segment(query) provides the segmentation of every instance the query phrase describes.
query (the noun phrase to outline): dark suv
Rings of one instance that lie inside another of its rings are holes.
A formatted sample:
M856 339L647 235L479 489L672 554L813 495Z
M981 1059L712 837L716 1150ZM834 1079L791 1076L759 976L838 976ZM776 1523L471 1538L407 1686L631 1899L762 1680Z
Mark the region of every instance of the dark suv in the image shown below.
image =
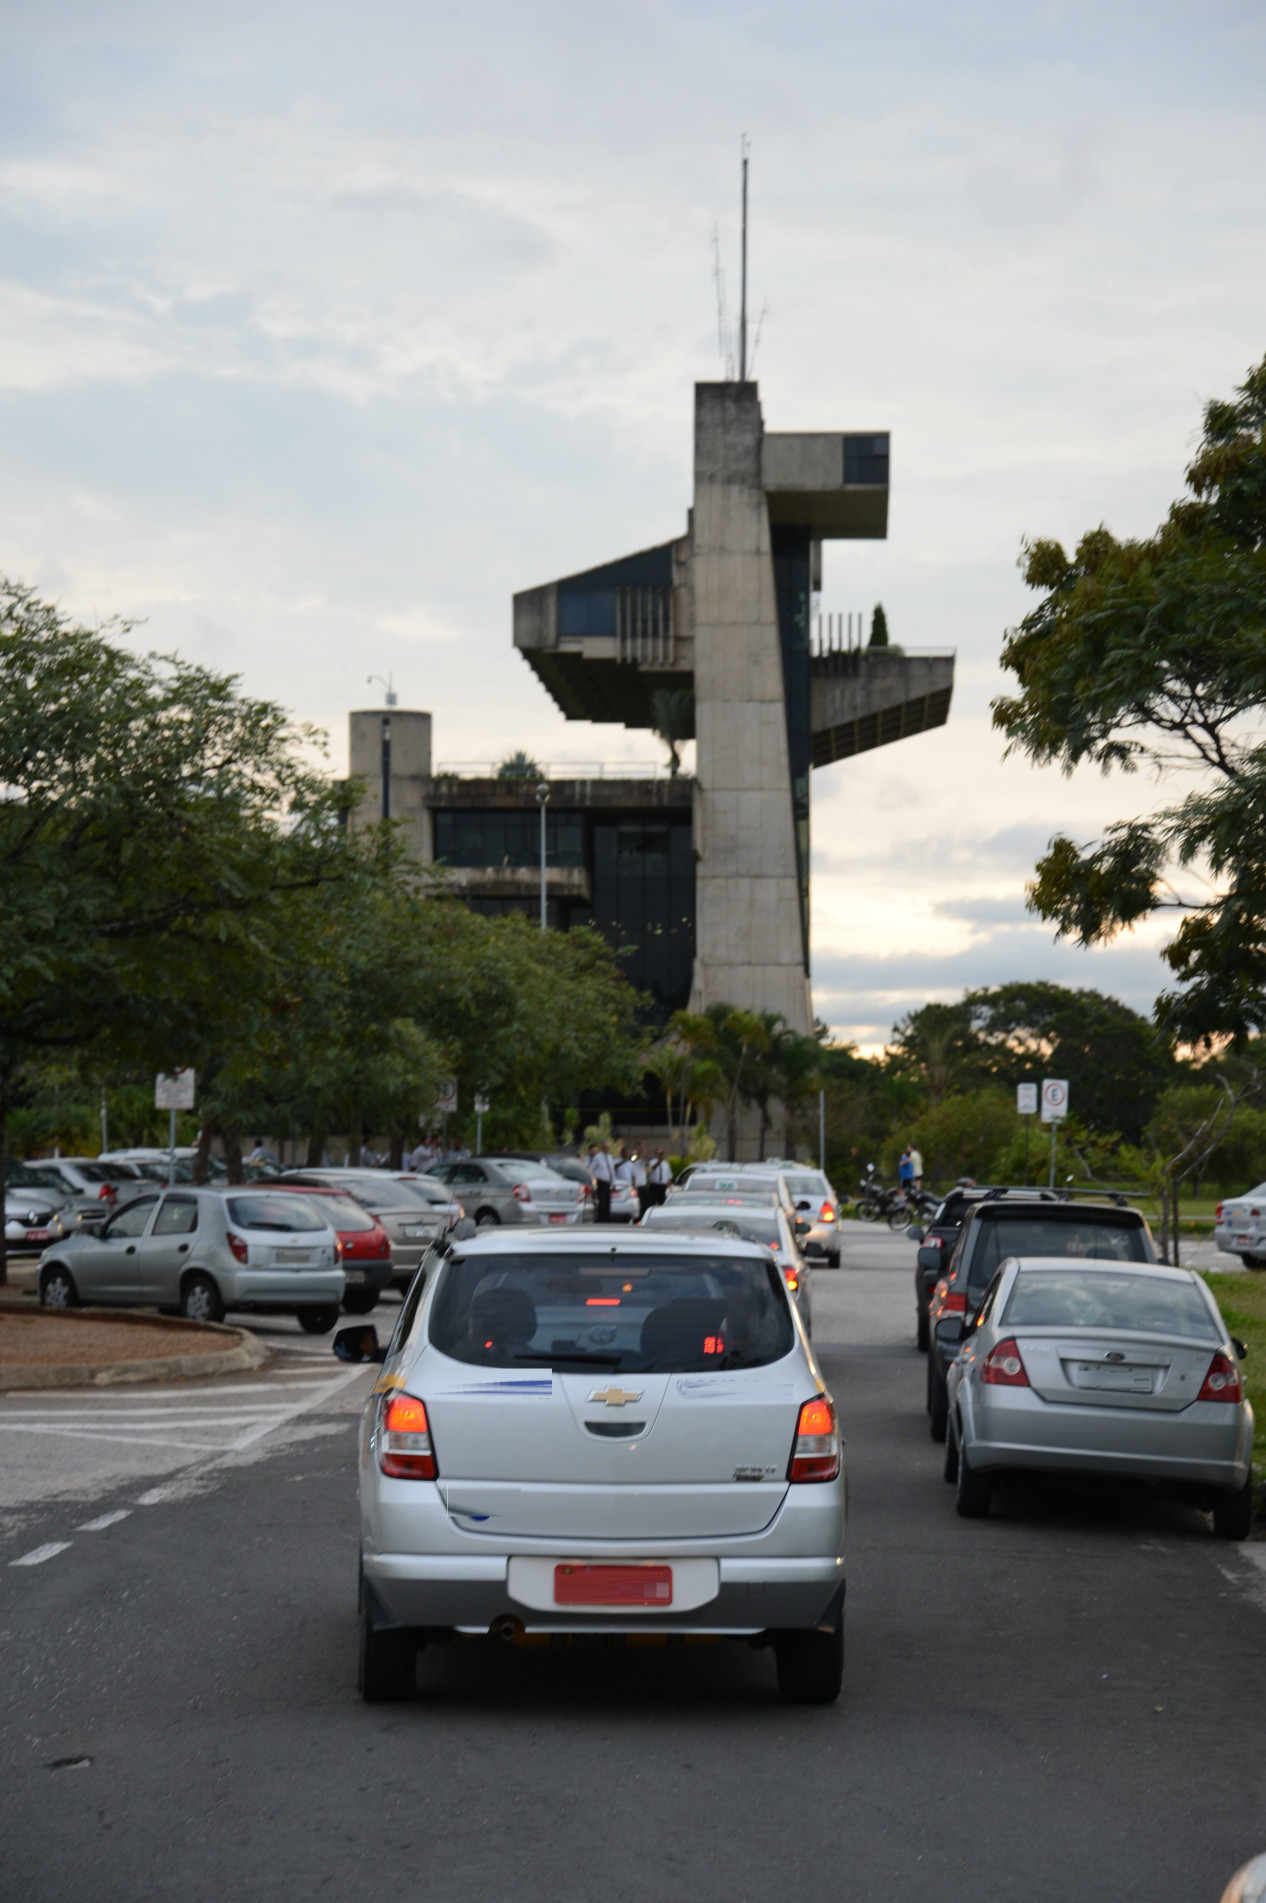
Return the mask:
M1053 1256L1137 1262L1157 1262L1150 1231L1140 1213L1121 1202L1073 1201L1050 1192L994 1190L985 1193L963 1220L947 1266L936 1285L929 1310L930 1341L927 1374L927 1403L932 1439L945 1441L948 1418L947 1374L985 1293L1002 1262L1011 1257Z
M973 1185L954 1187L939 1204L926 1229L914 1225L906 1232L910 1239L919 1243L915 1272L916 1318L916 1341L919 1352L926 1352L929 1345L929 1308L933 1291L949 1260L962 1222L969 1210L989 1192L987 1188Z

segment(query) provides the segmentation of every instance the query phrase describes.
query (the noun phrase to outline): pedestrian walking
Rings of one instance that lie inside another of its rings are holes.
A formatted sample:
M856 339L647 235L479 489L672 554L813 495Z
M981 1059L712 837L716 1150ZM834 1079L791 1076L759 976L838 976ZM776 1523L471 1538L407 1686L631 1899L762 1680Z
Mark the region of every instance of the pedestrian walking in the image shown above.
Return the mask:
M667 1190L673 1180L673 1173L664 1151L661 1147L655 1154L648 1169L647 1193L649 1200L649 1206L659 1206L666 1202Z
M913 1186L914 1180L913 1152L911 1145L907 1143L899 1159L898 1170L899 1185L902 1192L908 1195Z
M913 1185L915 1189L921 1189L924 1170L923 1160L920 1151L915 1147L911 1147L910 1152Z
M609 1223L610 1217L612 1184L615 1180L615 1166L607 1145L604 1141L601 1145L591 1145L586 1160L586 1166L594 1180L596 1211L595 1220L599 1223Z

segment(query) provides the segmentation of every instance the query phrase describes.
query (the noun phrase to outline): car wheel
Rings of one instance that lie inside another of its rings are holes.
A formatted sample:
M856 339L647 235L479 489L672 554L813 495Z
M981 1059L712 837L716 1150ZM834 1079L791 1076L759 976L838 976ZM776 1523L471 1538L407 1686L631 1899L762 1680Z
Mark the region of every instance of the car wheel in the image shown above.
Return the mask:
M827 1259L829 1267L834 1270L839 1270L841 1267L841 1254L838 1252L833 1255L829 1255Z
M295 1311L298 1320L303 1331L314 1335L327 1333L335 1327L339 1318L339 1309L337 1304L303 1307Z
M963 1517L988 1517L992 1487L988 1477L971 1469L961 1447L957 1449L956 1512Z
M358 1290L345 1294L342 1300L342 1307L345 1312L355 1315L362 1315L371 1312L377 1304L379 1297L379 1290L362 1291Z
M944 1379L938 1368L936 1356L930 1354L928 1370L928 1406L930 1435L935 1443L943 1443L946 1439L948 1424L948 1395Z
M1251 1530L1254 1509L1252 1471L1241 1489L1216 1496L1213 1508L1214 1535L1223 1539L1241 1541L1247 1538Z
M60 1265L54 1265L45 1271L40 1280L39 1298L42 1307L64 1309L80 1306L80 1299L74 1281L68 1270Z
M948 1484L953 1484L957 1481L959 1469L959 1447L956 1423L952 1418L948 1425L945 1457L943 1467L943 1478Z
M782 1632L775 1637L774 1646L779 1696L784 1702L811 1705L831 1704L838 1698L842 1684L844 1657L843 1609L837 1612L831 1629L826 1632L816 1630Z
M930 1333L928 1316L926 1308L921 1305L917 1308L916 1329L916 1343L918 1351L926 1353L929 1349Z
M397 1628L376 1629L372 1626L367 1609L361 1609L358 1684L361 1697L367 1702L395 1702L412 1696L416 1688L416 1641L411 1631Z
M182 1290L181 1303L181 1313L185 1318L196 1321L218 1323L223 1321L225 1308L217 1286L211 1278L204 1274L196 1274L189 1277Z
M486 1231L501 1225L501 1218L495 1211L486 1207L478 1212L475 1219L477 1231Z
M1260 1270L1266 1268L1266 1256L1256 1253L1244 1253L1241 1259L1246 1267L1253 1270Z

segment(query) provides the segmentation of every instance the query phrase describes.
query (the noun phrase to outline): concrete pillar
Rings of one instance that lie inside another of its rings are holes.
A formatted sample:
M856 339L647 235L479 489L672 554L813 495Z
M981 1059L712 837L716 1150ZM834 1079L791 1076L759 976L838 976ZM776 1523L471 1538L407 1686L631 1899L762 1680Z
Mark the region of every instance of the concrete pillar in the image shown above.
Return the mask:
M431 863L433 856L429 813L425 803L426 786L431 776L431 713L387 707L353 712L349 716L349 773L365 781L365 797L352 816L353 829L375 824L385 815L400 823L407 846L421 863Z
M723 1002L758 1011L778 1011L798 1032L809 1032L813 1018L801 920L782 661L769 520L762 475L763 426L756 385L729 383L696 385L694 505L691 532L697 751L695 815L697 945L692 1010Z

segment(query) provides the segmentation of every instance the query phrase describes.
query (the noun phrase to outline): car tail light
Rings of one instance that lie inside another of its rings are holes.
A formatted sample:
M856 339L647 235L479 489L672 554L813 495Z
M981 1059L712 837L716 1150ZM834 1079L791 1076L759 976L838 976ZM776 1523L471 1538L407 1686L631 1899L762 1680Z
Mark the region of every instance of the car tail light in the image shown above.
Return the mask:
M376 1252L379 1257L389 1257L391 1253L391 1245L389 1237L385 1230L380 1230L376 1240Z
M835 1220L835 1211L833 1205L828 1201L823 1201L819 1214L819 1221L826 1222L831 1222Z
M1026 1387L1030 1385L1016 1341L1012 1339L1006 1339L996 1345L985 1360L981 1373L982 1383L1018 1387Z
M1239 1372L1233 1363L1219 1351L1213 1358L1198 1396L1198 1400L1234 1403L1238 1404L1243 1398Z
M231 1252L237 1261L244 1263L248 1262L249 1252L248 1246L245 1240L230 1230L226 1232L226 1239Z
M432 1446L426 1410L422 1401L408 1394L396 1393L385 1399L380 1424L380 1467L385 1476L428 1480L436 1477L438 1469Z
M515 1184L513 1188L513 1193L516 1199L524 1203L530 1203L532 1199L530 1190L525 1184Z
M794 1268L784 1268L783 1273L785 1282L789 1291L796 1292L799 1287L799 1274Z
M942 1300L941 1307L943 1313L948 1314L966 1313L967 1299L965 1293L947 1292Z
M1215 1217L1215 1222L1219 1224L1223 1222L1223 1204L1220 1200L1216 1206Z
M98 1200L111 1201L115 1199L117 1192L115 1188L111 1184L107 1183L102 1185L98 1193Z
M789 1472L790 1482L826 1482L838 1477L841 1461L841 1446L833 1402L829 1396L821 1395L801 1405L799 1414L795 1441Z
M334 1254L336 1262L343 1260L345 1255L355 1254L355 1244L348 1244L345 1248L344 1239L336 1234L334 1244Z

